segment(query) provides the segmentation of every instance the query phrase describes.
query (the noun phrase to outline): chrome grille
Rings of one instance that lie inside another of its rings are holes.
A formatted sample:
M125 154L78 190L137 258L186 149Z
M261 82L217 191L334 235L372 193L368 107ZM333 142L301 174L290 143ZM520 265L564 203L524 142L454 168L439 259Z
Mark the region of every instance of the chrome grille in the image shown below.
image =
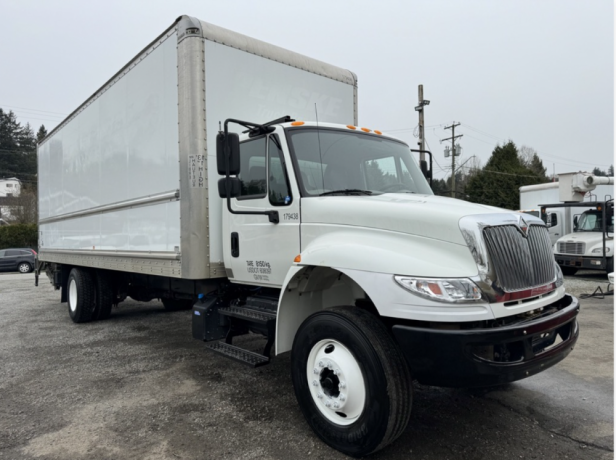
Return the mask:
M490 259L494 267L497 283L502 289L508 292L524 290L552 282L555 278L554 257L552 253L549 235L545 227L537 225L531 225L528 229L528 238L524 237L515 225L486 227L483 232Z
M583 255L585 252L585 243L581 242L559 242L557 248L558 253L564 254Z

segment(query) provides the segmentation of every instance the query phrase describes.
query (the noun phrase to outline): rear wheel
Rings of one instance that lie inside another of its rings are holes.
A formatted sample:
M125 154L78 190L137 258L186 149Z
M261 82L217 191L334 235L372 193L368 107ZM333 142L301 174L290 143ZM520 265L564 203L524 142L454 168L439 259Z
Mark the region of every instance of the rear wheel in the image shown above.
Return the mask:
M578 269L574 267L565 266L561 266L561 269L563 273L563 275L572 276L578 271Z
M190 299L179 299L161 298L165 310L170 311L174 311L187 310L192 308L194 302Z
M408 425L412 403L412 387L410 373L404 357L384 326L374 315L356 307L337 307L311 315L301 326L295 338L292 351L292 377L296 395L300 407L308 423L321 439L335 449L352 456L363 456L381 449L399 437Z
M104 320L110 317L114 300L114 288L111 274L105 271L99 270L96 273L96 304L95 313L92 319Z
M18 265L18 271L21 273L29 273L32 269L32 267L30 263L26 262L23 262Z
M95 311L96 299L96 292L94 280L88 271L78 268L73 268L69 275L67 284L68 290L67 302L69 314L72 320L76 323L83 323L91 320Z

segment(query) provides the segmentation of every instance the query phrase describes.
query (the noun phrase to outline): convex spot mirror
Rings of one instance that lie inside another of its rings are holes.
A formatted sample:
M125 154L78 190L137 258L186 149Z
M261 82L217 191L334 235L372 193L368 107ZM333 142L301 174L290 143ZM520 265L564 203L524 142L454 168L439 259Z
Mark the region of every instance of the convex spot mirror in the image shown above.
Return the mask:
M226 175L226 159L225 157L227 151L228 153L229 169L229 175L236 175L240 173L240 152L239 135L236 133L227 133L227 135L220 133L217 136L216 154L217 160L217 169L219 175Z
M241 184L239 178L228 177L230 178L223 178L218 181L218 189L220 198L232 198L240 196L241 192Z

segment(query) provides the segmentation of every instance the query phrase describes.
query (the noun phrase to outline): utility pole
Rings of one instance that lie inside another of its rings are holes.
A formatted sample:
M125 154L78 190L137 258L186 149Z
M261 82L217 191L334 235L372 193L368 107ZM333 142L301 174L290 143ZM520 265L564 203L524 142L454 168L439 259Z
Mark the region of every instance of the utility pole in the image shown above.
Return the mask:
M451 150L452 164L451 189L451 196L455 198L455 158L456 154L455 141L456 138L460 138L464 135L455 136L455 127L461 124L453 122L452 125L446 127L443 129L452 129L452 136L448 138L441 139L441 143L443 141L451 140L452 146Z
M421 151L420 154L420 161L425 161L425 153L422 151L425 150L424 120L424 106L429 105L431 101L423 99L423 85L420 84L418 87L418 93L419 105L415 107L415 110L419 112L419 140L418 144Z

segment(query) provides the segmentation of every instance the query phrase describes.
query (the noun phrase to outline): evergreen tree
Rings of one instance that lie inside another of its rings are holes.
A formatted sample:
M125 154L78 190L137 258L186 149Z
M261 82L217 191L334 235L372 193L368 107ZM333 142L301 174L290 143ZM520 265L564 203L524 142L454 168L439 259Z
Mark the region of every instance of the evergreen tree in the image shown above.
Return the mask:
M598 167L594 167L592 171L592 174L596 176L607 176L607 173Z
M471 177L465 190L469 200L475 202L510 209L519 209L519 186L530 185L549 181L545 174L545 169L538 157L533 169L525 165L519 154L514 142L510 141L502 146L497 145L485 167L477 172ZM531 165L533 160L534 155L531 159Z
M610 177L614 177L614 167L615 166L611 165L610 166L608 169L608 176Z
M19 179L26 188L29 184L32 188L36 188L36 175L37 171L36 150L36 139L32 130L29 124L22 126L17 120L16 116L12 111L6 112L0 108L0 177L15 177Z
M37 144L39 143L46 137L48 133L44 125L41 125L38 131L36 136L36 140Z

